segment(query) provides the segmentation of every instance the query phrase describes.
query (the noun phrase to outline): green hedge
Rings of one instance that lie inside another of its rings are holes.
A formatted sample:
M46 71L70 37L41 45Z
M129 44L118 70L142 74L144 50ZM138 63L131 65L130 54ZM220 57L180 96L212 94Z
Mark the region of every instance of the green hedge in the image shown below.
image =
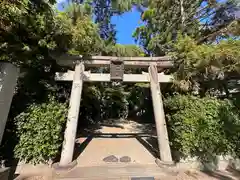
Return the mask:
M169 129L169 135L172 147L178 155L183 156L196 156L203 160L206 160L217 155L223 155L228 154L240 156L239 152L240 126L240 117L239 112L232 103L226 100L221 100L214 98L207 97L203 98L187 95L176 95L176 96L167 98L165 101L166 113Z
M62 134L66 119L66 115L67 109L66 105L58 102L53 99L50 99L49 102L40 104L33 104L28 107L27 110L16 116L14 120L17 128L17 134L19 141L15 149L15 157L19 158L22 161L30 162L34 163L45 162L51 159L55 158L58 153L63 141Z

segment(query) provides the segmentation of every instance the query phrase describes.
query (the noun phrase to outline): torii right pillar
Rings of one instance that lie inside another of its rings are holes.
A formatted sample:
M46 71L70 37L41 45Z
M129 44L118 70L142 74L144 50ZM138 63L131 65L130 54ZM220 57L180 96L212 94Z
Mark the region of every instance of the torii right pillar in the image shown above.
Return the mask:
M169 142L167 129L164 111L162 96L160 86L160 84L158 80L158 74L157 69L155 65L150 65L150 66L148 70L149 72L150 84L154 113L156 128L157 133L158 143L160 154L160 160L161 161L157 160L157 163L161 163L167 165L171 165L173 164L170 147Z

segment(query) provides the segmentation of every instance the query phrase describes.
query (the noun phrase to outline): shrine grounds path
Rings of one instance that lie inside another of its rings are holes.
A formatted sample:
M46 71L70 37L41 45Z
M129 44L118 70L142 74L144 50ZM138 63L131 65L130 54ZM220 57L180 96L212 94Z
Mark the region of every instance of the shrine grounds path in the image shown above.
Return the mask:
M190 168L189 169L171 168L161 168L156 165L155 160L158 154L157 151L156 146L146 145L149 139L153 139L156 134L154 126L149 124L140 124L133 121L118 121L118 123L114 122L103 124L97 127L81 129L76 140L76 145L74 158L77 162L77 166L69 171L61 172L57 172L51 167L44 165L39 165L34 167L30 165L25 165L21 167L18 167L16 172L20 174L17 178L17 180L94 180L129 180L133 177L153 177L157 180L199 180L197 179L210 180L222 179L231 180L237 180L239 176L234 176L226 172L215 172L211 174L207 174Z

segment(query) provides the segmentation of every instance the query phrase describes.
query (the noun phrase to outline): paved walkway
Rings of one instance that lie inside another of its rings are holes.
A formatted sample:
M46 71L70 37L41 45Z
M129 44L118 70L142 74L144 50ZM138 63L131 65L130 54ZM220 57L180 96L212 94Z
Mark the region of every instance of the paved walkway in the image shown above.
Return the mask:
M155 177L155 180L201 180L215 180L220 179L235 180L240 179L230 175L226 172L217 172L211 175L207 175L198 171L192 172L188 170L184 169L159 168L155 163L155 157L135 138L136 134L146 133L150 131L153 134L155 134L154 129L145 125L140 125L133 122L127 123L123 122L111 127L107 126L103 126L99 129L95 130L95 134L90 138L85 135L80 136L76 141L81 146L76 151L75 157L78 163L77 167L67 172L58 174L51 168L45 165L33 167L30 165L23 166L23 169L18 169L21 176L18 177L19 180L93 180L130 180L130 177ZM112 157L112 161L118 161L116 162L106 162L106 157ZM119 162L121 157L127 157L127 162Z
M140 125L134 122L127 122L129 123L123 122L115 123L115 127L101 126L99 129L95 130L95 134L92 135L91 139L86 146L85 150L79 150L83 152L77 157L78 166L82 167L85 166L93 166L104 165L109 164L102 160L110 156L115 156L118 160L118 162L112 162L111 164L145 164L143 165L150 164L155 165L155 158L136 138L138 135L143 133L144 127L140 127ZM76 140L78 141L79 145L89 140L85 137L82 137ZM120 158L126 156L131 162L120 163Z
M163 177L167 175L168 173L161 171L159 167L152 165L102 165L102 166L82 167L78 167L65 174L62 174L56 177L60 180L65 179L63 180L74 178L79 178L79 180L83 179L87 179L91 180L100 179L104 180L107 179L127 179L130 177Z
M93 138L90 142L86 147L80 156L77 158L78 166L92 166L108 164L110 163L108 162L103 161L105 157L106 158L110 156L115 156L118 160L118 162L111 162L111 164L155 164L155 159L145 147L135 138ZM128 161L131 161L129 162L120 162L120 158L125 157L129 157Z

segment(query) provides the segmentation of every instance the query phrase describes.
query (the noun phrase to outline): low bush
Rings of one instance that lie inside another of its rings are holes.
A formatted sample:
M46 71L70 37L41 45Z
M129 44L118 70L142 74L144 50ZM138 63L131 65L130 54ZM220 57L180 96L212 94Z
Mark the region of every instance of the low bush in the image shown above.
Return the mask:
M239 113L231 102L226 100L220 100L216 98L204 97L206 98L201 98L189 95L175 95L177 96L170 97L165 100L166 115L168 123L169 129L169 136L171 143L173 151L174 149L181 156L196 156L203 160L207 160L217 155L235 155L239 156L239 143L240 135L239 131L240 125L240 118Z
M17 134L19 141L15 148L15 154L16 158L18 158L22 161L28 162L35 163L45 162L51 159L55 158L58 153L63 141L63 137L62 137L65 124L66 120L67 106L58 102L52 98L48 102L40 104L31 104L27 109L27 110L15 117L14 121L17 128Z

